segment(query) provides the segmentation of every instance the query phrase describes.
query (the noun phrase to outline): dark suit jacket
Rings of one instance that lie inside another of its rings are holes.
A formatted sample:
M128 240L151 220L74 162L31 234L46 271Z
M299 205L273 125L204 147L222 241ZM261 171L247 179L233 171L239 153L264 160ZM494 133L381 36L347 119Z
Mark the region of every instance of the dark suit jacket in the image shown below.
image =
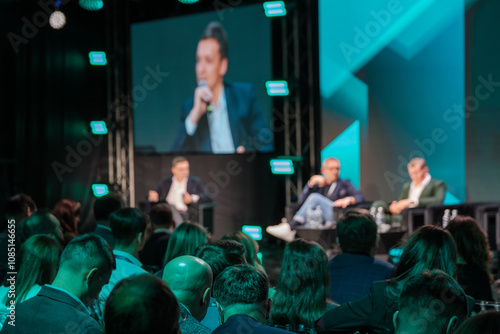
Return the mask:
M233 315L224 323L218 327L213 332L213 334L229 334L242 333L251 334L255 333L262 334L281 334L290 333L290 332L280 329L261 324L251 317L246 315Z
M187 192L190 194L196 194L200 196L198 203L203 203L212 201L207 189L205 187L199 178L193 176L189 176L187 184ZM168 193L172 183L172 176L163 179L156 188L155 191L158 192L160 201L164 201Z
M247 83L236 83L224 81L226 102L231 132L235 149L241 145L248 149L254 149L261 152L269 152L273 150L273 134L265 122L262 116L261 109L257 102L256 94L251 84ZM172 146L171 151L176 152L186 151L189 152L203 152L210 153L212 152L207 114L203 115L193 136L188 135L185 128L185 120L193 106L193 98L189 98L183 105L182 110L181 122L177 136Z
M333 201L349 196L353 196L356 200L357 204L358 203L364 202L364 197L359 190L356 189L349 180L338 179L336 188L330 196L326 196L330 187L331 186L318 187L317 185L311 188L306 184L301 194L300 201L301 205L311 193L319 193L323 195Z
M144 246L143 250L139 254L139 260L144 264L142 265L153 266L157 270L161 269L168 244L169 240L171 234L167 232L154 232L150 237Z
M5 322L2 333L35 334L58 333L103 333L102 327L89 315L84 307L65 292L47 286L43 286L39 293L34 297L26 301L16 305L16 310L15 327L8 325L9 317Z
M431 179L429 183L423 190L419 198L419 206L425 206L433 204L442 204L444 200L446 192L446 185L443 181L435 179ZM409 195L409 191L411 182L408 182L404 184L402 193L400 199L407 199Z
M183 304L179 303L180 309L179 325L182 334L209 334L213 332L210 329L201 324L199 321L194 318Z
M348 253L343 253L331 259L329 263L330 283L329 296L335 302L341 304L354 300L366 295L370 292L370 288L373 282L388 279L391 277L394 267L393 265L387 262L367 255Z

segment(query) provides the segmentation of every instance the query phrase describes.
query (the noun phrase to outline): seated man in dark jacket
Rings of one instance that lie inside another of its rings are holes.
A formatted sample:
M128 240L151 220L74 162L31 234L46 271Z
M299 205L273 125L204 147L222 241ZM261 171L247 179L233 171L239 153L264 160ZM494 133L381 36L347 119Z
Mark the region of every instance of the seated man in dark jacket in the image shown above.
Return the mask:
M307 183L302 192L300 201L301 206L290 223L284 222L275 226L269 226L266 230L268 233L276 237L291 242L295 236L294 228L299 225L306 223L307 211L314 209L318 206L321 208L322 220L326 228L333 224L333 207L338 207L345 208L350 205L364 202L364 198L360 191L355 188L349 180L343 180L339 178L340 170L340 161L336 158L331 157L324 160L321 170L323 175L313 175Z

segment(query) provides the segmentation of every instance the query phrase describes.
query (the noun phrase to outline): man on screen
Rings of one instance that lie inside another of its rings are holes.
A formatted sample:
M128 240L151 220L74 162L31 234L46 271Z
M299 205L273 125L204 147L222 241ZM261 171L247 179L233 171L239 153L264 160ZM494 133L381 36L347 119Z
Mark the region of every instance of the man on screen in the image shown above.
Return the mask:
M183 103L180 129L172 147L172 151L188 151L212 153L243 153L248 149L256 150L262 152L268 152L273 150L272 135L263 118L252 85L248 83L240 83L225 81L224 77L228 68L228 56L227 36L222 26L217 22L212 22L207 26L202 35L197 47L195 68L196 72L197 86L194 92L194 97Z

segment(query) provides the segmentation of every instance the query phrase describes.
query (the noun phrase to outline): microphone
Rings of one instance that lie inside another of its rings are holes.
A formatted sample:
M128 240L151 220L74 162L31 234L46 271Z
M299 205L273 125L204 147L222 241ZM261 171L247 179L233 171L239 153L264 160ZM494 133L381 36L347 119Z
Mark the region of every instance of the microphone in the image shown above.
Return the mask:
M207 104L206 112L209 116L213 110L213 107L210 101L202 100ZM199 82L198 87L206 86L206 82L207 81L203 80Z

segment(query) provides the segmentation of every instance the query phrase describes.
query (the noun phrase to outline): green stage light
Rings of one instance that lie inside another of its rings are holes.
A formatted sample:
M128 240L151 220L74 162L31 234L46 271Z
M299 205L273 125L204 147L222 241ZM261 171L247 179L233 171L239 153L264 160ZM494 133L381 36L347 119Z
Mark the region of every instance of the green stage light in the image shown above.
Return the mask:
M105 122L103 121L91 121L90 124L92 133L98 135L104 135L108 133L107 127Z
M89 51L89 56L90 64L93 65L98 65L103 66L107 64L106 53L102 51L91 51L90 53Z
M200 0L177 0L181 3L186 4L193 4L199 1Z
M101 197L108 194L109 192L108 186L105 184L92 184L92 189L95 197Z
M244 225L242 228L242 232L246 233L248 235L253 239L259 241L257 240L262 240L262 229L260 226L256 226Z
M261 252L258 252L257 255L257 256L260 261L262 265L263 263L263 256Z
M269 2L265 2L263 5L265 11L265 15L268 17L284 16L287 12L286 11L285 5L283 1L271 1Z
M292 160L288 159L272 159L270 162L272 174L281 174L290 175L294 173L294 169Z
M266 81L267 94L270 96L284 96L289 95L289 91L287 81Z
M79 0L79 3L80 7L86 10L91 11L95 11L99 10L103 8L103 0Z

